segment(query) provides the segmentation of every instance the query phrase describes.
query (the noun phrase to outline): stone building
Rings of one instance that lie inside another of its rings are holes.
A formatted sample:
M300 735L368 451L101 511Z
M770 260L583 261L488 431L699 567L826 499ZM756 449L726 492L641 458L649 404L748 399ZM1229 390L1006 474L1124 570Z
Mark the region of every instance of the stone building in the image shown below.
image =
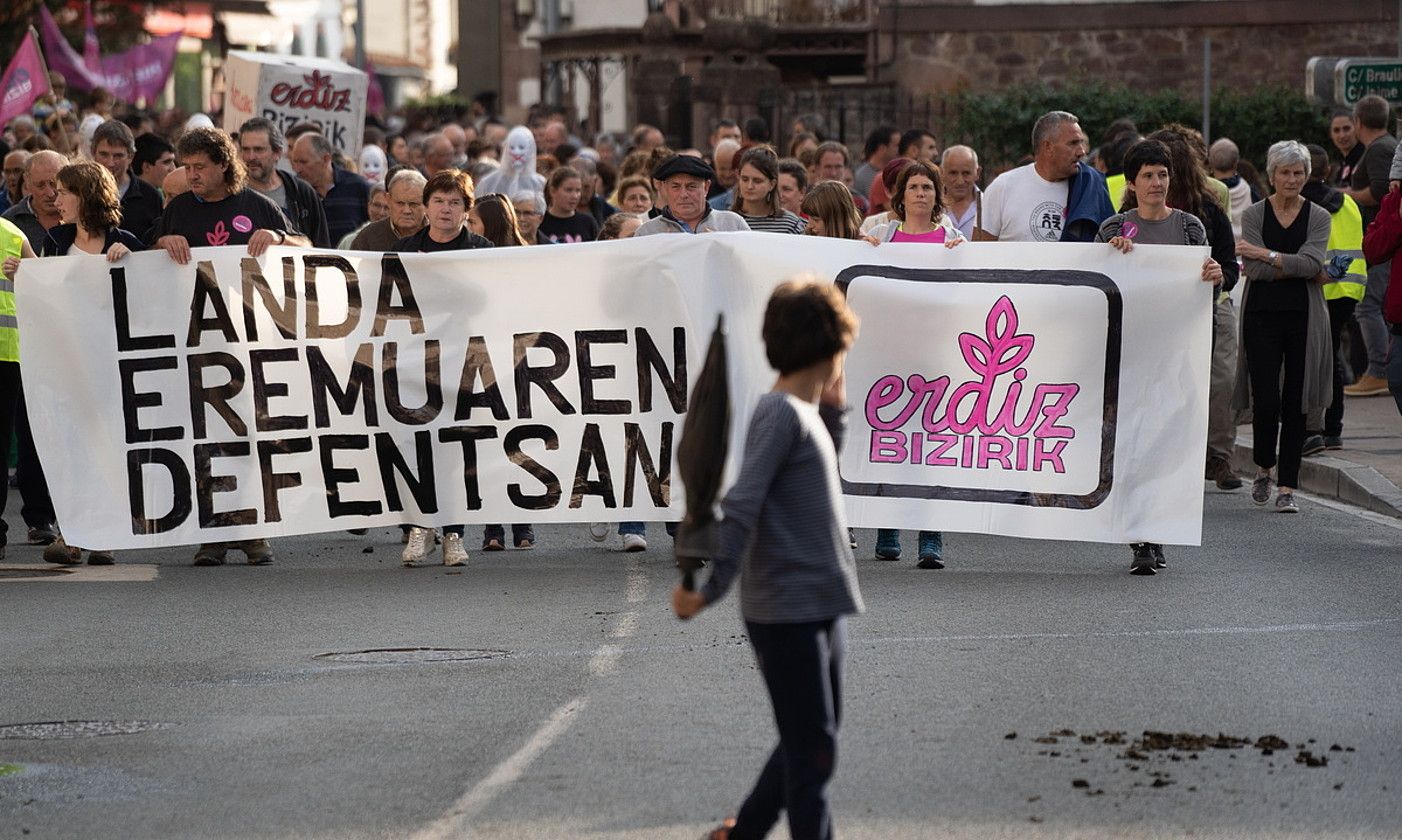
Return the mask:
M1392 56L1398 53L1398 3L1393 0L1120 0L1106 3L1093 0L460 0L459 87L464 94L496 89L507 116L519 120L528 106L542 99L570 104L594 128L618 129L641 121L656 122L679 144L700 143L712 119L762 114L778 127L799 112L823 114L833 132L851 144L878 121L902 124L930 118L946 93L995 88L1032 81L1096 80L1154 89L1200 90L1205 42L1211 39L1212 85L1247 88L1274 81L1303 89L1306 64L1312 56Z
M1390 0L1212 0L1085 2L1062 0L1025 0L1009 3L986 0L906 0L896 3L878 3L871 78L919 91L992 88L1033 80L1049 82L1093 78L1152 89L1177 88L1192 92L1202 84L1204 39L1211 38L1213 84L1247 87L1270 81L1303 86L1306 64L1311 56L1396 56L1398 45L1397 3Z

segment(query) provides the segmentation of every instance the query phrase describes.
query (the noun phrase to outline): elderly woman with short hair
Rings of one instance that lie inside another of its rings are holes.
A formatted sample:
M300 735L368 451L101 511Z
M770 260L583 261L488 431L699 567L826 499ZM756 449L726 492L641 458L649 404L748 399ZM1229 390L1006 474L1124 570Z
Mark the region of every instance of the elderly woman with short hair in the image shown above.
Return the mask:
M1246 282L1243 293L1238 377L1235 407L1253 411L1253 459L1259 469L1252 488L1252 501L1263 506L1270 501L1272 479L1278 488L1274 510L1283 513L1298 513L1293 491L1298 485L1307 414L1327 408L1332 399L1329 319L1321 288L1329 279L1322 270L1331 228L1330 212L1301 197L1311 166L1310 152L1300 143L1292 140L1276 143L1268 150L1267 173L1273 195L1247 208L1242 221L1243 234L1237 243L1237 254L1243 258Z

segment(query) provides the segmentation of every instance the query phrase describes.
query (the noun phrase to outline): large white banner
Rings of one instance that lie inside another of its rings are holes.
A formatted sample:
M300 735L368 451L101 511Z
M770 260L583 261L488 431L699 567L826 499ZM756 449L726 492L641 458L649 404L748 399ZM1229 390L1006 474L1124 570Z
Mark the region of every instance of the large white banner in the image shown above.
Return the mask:
M675 520L684 505L675 460L683 419L717 314L726 317L733 410L730 474L735 474L751 407L774 381L758 337L766 299L776 283L803 270L837 281L863 323L848 363L849 435L839 463L852 524L1096 541L1195 544L1200 540L1211 323L1209 290L1198 278L1205 249L1140 247L1127 256L1093 244L967 244L955 249L757 234L720 234L424 255L273 249L257 260L240 248L196 249L191 264L178 267L162 252L134 254L115 264L87 256L23 261L17 283L25 393L34 433L64 533L72 544L120 549L401 524Z

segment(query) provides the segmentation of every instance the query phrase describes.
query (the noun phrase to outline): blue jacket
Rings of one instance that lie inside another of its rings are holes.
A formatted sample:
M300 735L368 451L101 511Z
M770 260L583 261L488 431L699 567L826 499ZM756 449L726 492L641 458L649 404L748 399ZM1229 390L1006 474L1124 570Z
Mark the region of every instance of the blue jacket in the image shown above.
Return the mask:
M1110 200L1104 176L1082 161L1078 166L1078 173L1072 180L1069 190L1067 214L1060 242L1093 242L1102 223L1116 212Z

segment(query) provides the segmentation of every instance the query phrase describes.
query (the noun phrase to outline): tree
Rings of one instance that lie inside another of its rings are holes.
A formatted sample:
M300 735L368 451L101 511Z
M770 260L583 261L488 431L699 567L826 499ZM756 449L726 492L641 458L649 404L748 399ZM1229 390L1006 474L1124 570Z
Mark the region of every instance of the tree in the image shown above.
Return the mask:
M47 6L72 46L81 53L84 34L84 0L9 0L0 4L0 57L5 63L14 54L29 26L38 29L40 2ZM142 40L144 19L155 4L146 0L93 0L93 13L103 53L119 52L128 48Z

